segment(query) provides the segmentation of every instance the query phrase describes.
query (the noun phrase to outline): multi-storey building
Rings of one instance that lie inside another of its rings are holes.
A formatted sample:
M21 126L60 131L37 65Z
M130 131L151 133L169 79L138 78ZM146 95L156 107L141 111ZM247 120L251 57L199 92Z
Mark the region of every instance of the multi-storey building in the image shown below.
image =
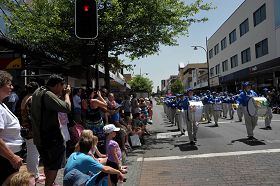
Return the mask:
M279 88L278 78L280 74L280 0L245 0L236 10L220 27L208 40L207 47L208 51L210 83L210 87L221 87L225 90L231 91L235 91L239 88L242 81L252 81L258 90L264 87L271 87L273 86Z
M207 71L208 67L207 63L190 63L192 64L188 64L183 68L179 68L179 77L183 84L185 89L190 88L196 89L201 88L207 88L208 86L208 75Z

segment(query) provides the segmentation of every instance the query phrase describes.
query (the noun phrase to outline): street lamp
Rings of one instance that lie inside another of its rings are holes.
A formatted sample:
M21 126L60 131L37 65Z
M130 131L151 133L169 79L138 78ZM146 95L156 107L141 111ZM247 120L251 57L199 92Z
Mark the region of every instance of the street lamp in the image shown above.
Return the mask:
M193 47L194 50L198 50L198 48L202 48L205 52L206 54L206 58L208 73L207 72L208 75L208 84L209 90L211 88L210 85L210 75L209 66L208 53L207 49L204 48L204 47L196 45L197 46L190 46ZM206 39L206 44L207 42L207 37Z

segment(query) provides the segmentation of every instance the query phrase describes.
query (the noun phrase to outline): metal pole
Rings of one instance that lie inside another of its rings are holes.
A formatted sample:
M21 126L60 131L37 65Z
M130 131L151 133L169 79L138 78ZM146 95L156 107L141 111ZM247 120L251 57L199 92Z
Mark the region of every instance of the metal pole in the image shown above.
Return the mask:
M208 56L208 45L207 36L206 38L206 52L205 50L206 54L206 57L208 69L208 84L209 90L211 90L210 79L210 68Z

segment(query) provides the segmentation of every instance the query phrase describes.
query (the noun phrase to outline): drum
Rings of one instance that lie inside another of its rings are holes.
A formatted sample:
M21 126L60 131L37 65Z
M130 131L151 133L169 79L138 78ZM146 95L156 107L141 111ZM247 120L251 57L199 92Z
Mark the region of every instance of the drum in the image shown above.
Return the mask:
M235 110L237 110L239 106L239 104L232 104L232 108Z
M268 102L266 98L264 97L250 97L248 101L247 108L247 110L250 116L259 116L263 117L267 113L268 107Z
M189 101L189 120L193 121L197 121L197 122L201 120L203 111L203 105L202 101Z

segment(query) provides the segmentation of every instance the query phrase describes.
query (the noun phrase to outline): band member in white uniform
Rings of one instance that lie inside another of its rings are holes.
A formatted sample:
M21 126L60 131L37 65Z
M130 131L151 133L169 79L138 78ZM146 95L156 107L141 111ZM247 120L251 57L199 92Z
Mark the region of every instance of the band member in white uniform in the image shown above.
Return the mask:
M248 140L256 140L256 138L254 136L253 130L254 130L257 124L258 119L258 115L252 116L248 113L247 105L248 107L248 101L250 97L255 97L258 95L252 90L251 89L251 84L248 82L244 82L246 83L243 83L244 90L240 93L239 98L240 104L245 108L243 109L244 113L245 123L248 136Z

